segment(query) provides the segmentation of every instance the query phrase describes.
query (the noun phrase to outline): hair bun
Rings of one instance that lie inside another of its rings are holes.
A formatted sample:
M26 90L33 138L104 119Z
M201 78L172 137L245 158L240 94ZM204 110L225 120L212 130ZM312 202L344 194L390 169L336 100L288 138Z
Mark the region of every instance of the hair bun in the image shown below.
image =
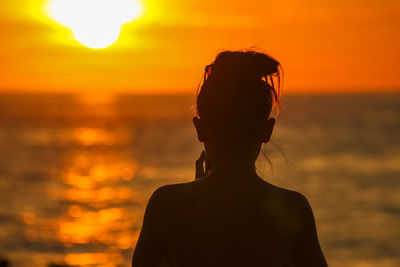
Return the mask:
M208 75L212 75L218 77L228 77L235 80L245 77L254 78L258 78L257 79L275 74L279 72L279 62L267 55L253 51L225 51L220 53L212 64L208 66Z

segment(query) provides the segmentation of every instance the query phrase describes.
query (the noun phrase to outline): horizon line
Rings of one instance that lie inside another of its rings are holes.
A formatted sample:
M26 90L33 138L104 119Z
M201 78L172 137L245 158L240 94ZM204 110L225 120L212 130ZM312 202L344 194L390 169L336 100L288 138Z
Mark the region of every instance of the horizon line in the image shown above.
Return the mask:
M94 94L99 95L141 95L145 96L156 95L196 95L196 89L192 92L185 90L166 91L164 90L160 91L160 90L137 91L133 90L117 90L113 91L99 90L96 91L92 90L85 91L65 90L59 90L55 91L47 90L38 91L24 90L0 90L0 95L90 95ZM384 94L400 94L400 88L396 88L372 89L348 89L342 88L340 89L312 90L282 90L282 95L360 95L367 94L371 95Z

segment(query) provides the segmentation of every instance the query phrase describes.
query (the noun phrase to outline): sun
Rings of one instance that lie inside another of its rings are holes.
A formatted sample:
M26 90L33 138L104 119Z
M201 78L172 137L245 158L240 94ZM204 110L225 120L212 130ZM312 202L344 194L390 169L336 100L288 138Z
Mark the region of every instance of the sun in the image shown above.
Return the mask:
M116 42L118 38L120 33L121 25L117 23L107 23L97 22L92 24L88 23L87 25L82 25L73 29L74 35L78 42L90 48L96 49L100 49L105 48L111 45Z
M49 3L48 11L53 19L66 26L71 28L77 41L87 47L95 49L105 48L111 45L117 41L123 24L138 18L142 12L142 7L138 0L54 0Z

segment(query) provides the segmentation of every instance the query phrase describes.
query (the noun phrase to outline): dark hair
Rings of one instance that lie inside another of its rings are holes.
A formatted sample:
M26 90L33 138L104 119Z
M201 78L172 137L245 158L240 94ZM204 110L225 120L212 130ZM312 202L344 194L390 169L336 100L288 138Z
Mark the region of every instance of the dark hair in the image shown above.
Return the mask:
M254 51L224 51L217 55L214 62L206 66L204 76L200 84L197 92L196 111L196 115L207 122L220 125L226 127L228 125L233 126L234 122L247 125L246 132L251 127L257 126L260 118L271 117L276 117L278 113L280 100L282 77L282 69L279 62L268 55Z

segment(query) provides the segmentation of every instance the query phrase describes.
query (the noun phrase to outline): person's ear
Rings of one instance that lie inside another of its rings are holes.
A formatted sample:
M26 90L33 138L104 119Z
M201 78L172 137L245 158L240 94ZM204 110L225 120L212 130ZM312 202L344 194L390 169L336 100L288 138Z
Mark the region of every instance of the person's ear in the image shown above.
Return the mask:
M275 118L270 118L265 120L265 125L263 133L263 143L268 143L270 141L272 133L274 128L275 122Z
M203 142L205 141L205 137L203 124L200 118L196 117L193 117L193 122L196 129L197 134L199 142Z

